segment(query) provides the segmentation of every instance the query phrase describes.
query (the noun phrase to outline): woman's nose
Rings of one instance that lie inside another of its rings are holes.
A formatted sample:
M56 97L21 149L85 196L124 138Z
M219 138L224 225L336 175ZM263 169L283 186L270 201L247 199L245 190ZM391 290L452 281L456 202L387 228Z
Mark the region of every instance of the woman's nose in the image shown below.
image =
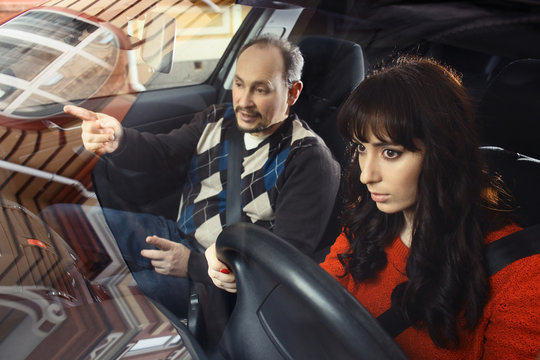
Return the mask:
M373 183L377 182L381 180L379 165L377 159L370 155L359 156L359 164L361 172L360 179L361 183L366 184Z

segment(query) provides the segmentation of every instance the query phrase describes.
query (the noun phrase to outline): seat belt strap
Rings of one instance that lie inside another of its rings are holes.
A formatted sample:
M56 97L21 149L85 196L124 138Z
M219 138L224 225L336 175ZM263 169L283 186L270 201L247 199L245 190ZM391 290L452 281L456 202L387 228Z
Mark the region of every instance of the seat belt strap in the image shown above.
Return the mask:
M526 228L506 236L491 243L486 246L485 262L489 276L493 275L506 266L520 259L533 255L540 254L540 224Z
M241 172L243 156L242 155L243 152L242 135L235 125L233 124L229 130L231 136L228 142L228 158L227 173L226 196L226 224L230 225L241 221Z
M540 254L540 224L519 231L506 236L486 245L485 252L485 261L488 275L492 276L505 267L518 260L530 256ZM393 304L389 309L376 318L387 333L394 338L411 326L410 322L399 308Z

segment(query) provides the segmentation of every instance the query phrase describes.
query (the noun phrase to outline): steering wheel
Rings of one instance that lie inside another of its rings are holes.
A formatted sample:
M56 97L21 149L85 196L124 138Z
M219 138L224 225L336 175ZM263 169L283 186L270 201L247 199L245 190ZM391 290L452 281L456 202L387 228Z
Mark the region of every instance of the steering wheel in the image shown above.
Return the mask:
M239 223L226 228L218 238L216 245L218 257L235 272L238 291L236 303L220 343L221 352L231 359L406 359L405 355L393 340L380 326L375 318L343 287L314 261L285 241L267 230L253 224Z

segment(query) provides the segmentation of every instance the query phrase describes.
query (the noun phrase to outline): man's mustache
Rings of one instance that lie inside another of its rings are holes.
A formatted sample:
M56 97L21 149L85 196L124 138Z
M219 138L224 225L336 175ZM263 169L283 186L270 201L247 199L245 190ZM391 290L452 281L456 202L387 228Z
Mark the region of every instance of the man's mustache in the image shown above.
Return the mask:
M247 113L248 116L255 116L260 117L262 116L259 112L251 110L238 106L234 108L235 113L237 113L242 112Z

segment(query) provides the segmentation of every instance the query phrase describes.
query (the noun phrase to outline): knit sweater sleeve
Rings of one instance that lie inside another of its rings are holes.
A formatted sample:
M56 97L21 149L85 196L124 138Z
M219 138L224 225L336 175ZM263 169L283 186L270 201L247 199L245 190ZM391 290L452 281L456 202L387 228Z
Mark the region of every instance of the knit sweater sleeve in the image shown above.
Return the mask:
M344 286L347 287L349 280L349 276L343 277L345 270L344 266L340 261L338 257L339 254L345 253L349 250L350 244L345 234L343 232L336 240L332 246L330 251L321 265L321 267L331 275Z
M486 310L489 321L485 332L484 359L536 359L539 354L540 346L540 255L535 255L518 260L500 271L491 278L492 298Z
M156 134L145 132L141 132L135 129L129 128L124 128L124 134L117 150L110 154L104 156L104 158L116 166L134 171L151 173L157 171L174 167L189 161L196 149L197 143L206 124L208 117L215 113L215 107L210 107L204 111L196 114L190 122L166 134Z

